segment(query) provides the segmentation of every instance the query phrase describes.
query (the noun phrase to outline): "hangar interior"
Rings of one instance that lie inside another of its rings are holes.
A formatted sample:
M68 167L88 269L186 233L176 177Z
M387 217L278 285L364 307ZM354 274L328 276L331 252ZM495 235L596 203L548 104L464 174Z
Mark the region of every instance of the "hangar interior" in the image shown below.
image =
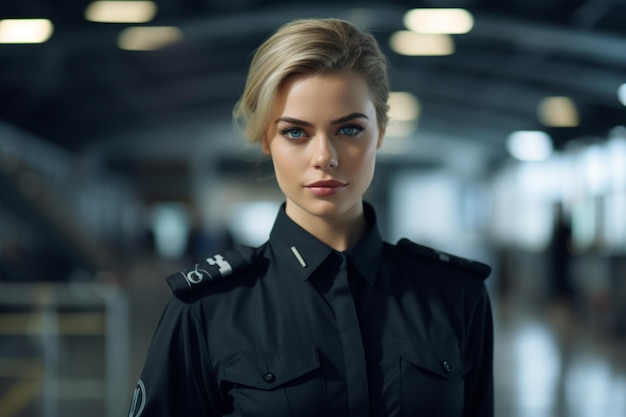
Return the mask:
M134 22L129 9L114 17L97 15L101 2L86 0L26 0L0 3L0 416L111 416L126 413L154 327L170 294L163 277L234 242L259 246L266 238L283 197L273 177L272 162L246 141L231 119L232 109L242 91L254 49L281 24L304 16L344 18L372 32L389 59L391 122L377 158L376 178L365 198L375 204L384 238L392 243L403 237L494 266L487 284L493 300L496 329L496 416L623 417L626 413L626 180L626 6L625 0L486 0L360 1L192 0L116 1L139 4ZM415 10L461 11L455 27L424 28L415 17Z

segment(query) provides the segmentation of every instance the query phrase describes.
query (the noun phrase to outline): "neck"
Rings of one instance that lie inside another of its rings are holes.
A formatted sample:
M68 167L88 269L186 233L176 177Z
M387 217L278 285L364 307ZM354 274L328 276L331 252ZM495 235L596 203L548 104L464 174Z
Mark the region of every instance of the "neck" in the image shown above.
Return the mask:
M319 218L319 224L315 227L307 231L323 242L337 251L341 252L346 250L354 244L365 234L367 225L364 217L362 214L360 217L350 222L334 222L331 220Z
M292 219L308 232L327 245L339 252L344 251L357 242L365 233L367 229L367 223L362 209L355 215L353 214L349 217L330 218L311 215L304 218L296 215L294 217L287 206L287 213Z

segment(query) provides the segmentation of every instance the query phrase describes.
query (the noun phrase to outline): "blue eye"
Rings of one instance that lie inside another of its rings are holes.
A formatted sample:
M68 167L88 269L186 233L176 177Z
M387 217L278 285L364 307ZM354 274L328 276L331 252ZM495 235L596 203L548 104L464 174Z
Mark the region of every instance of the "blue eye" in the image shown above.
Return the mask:
M338 133L341 135L350 136L355 136L363 130L364 129L358 126L346 126L341 128L340 128Z
M281 134L286 137L292 139L299 139L303 137L304 137L304 132L302 129L296 128L288 128L281 131Z

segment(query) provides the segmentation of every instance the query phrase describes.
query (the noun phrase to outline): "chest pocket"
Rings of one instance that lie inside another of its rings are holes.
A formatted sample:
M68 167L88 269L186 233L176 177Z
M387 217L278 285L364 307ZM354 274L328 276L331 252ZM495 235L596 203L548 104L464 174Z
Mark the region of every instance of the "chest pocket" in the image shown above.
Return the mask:
M426 415L434 417L454 417L462 415L464 399L464 384L463 377L471 367L463 357L458 345L454 342L437 344L420 341L404 343L399 347L400 365L400 375L402 402L402 415Z
M242 352L234 354L224 363L224 370L222 380L230 383L231 388L229 394L233 398L235 415L248 416L316 416L323 415L325 410L325 395L324 382L319 369L320 365L317 348L312 346L271 352Z

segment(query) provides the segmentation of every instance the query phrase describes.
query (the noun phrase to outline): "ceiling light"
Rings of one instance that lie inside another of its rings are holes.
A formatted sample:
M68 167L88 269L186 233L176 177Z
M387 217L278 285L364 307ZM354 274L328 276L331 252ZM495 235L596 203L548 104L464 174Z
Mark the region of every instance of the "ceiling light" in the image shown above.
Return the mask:
M152 1L94 1L85 9L85 18L90 21L96 22L113 23L144 23L150 21L155 17L157 10L156 4Z
M137 51L150 51L157 50L181 40L183 36L179 28L175 27L131 27L122 31L118 38L118 45L121 49Z
M569 97L547 97L542 100L538 107L538 115L540 120L545 126L554 127L575 127L579 125L579 119L577 109L575 104Z
M6 19L0 21L0 43L21 44L44 43L52 36L53 30L53 25L48 19Z
M618 97L621 103L625 106L626 106L626 83L625 83L621 85L618 90Z
M413 9L406 12L403 19L405 27L415 32L420 33L455 34L461 34L469 32L473 27L474 21L473 16L466 9L452 8L429 8L427 9Z
M548 159L552 153L553 149L552 141L550 137L547 133L540 131L516 131L509 136L507 143L507 148L510 154L515 158L522 161L540 161Z
M385 134L389 138L393 138L393 140L386 140L383 146L386 153L400 153L405 152L408 142L398 140L401 138L408 138L415 132L420 111L420 107L418 99L411 93L407 92L391 92L388 99L389 111L388 110L389 120Z
M389 108L389 112L388 112L390 120L398 120L407 121L416 120L419 115L419 103L416 97L412 93L406 92L391 92L388 100Z
M397 31L390 37L390 46L398 54L410 56L439 56L454 54L454 44L453 40L449 35L439 34L420 34L410 31Z

